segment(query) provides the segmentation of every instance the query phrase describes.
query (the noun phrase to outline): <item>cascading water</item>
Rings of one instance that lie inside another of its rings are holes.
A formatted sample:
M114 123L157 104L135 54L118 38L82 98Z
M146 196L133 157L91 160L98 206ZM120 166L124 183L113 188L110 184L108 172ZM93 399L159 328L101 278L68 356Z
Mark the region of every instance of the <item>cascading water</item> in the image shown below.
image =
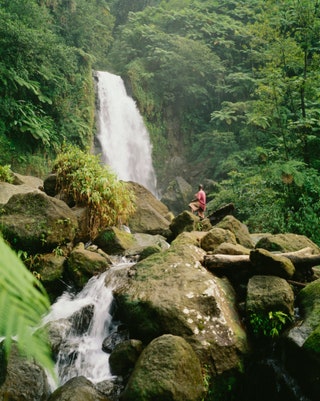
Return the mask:
M99 121L99 132L97 137L101 145L102 157L104 162L110 166L121 181L134 181L144 186L157 197L156 182L156 178L152 163L152 147L150 142L149 135L138 109L133 99L127 95L123 81L121 77L107 72L97 71L99 107L98 113Z
M126 268L131 265L128 263L122 263L111 268L106 272L98 276L92 277L82 291L75 295L68 292L66 292L53 304L49 313L43 320L43 325L53 321L59 331L62 340L59 349L56 365L56 371L60 385L66 382L73 377L79 376L83 376L95 383L112 378L109 366L109 355L101 349L103 341L110 333L110 326L112 318L110 312L113 298L112 291L118 281L121 280L121 274L116 274L116 272ZM81 327L81 319L89 320L90 322L85 328ZM53 388L56 386L52 383Z

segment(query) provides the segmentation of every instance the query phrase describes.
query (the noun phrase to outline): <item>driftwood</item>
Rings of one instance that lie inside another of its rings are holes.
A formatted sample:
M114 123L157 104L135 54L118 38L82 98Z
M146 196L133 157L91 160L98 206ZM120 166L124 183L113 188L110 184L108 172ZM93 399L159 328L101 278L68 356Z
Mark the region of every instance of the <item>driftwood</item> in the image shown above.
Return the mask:
M214 225L218 223L220 221L227 215L231 214L234 212L235 208L233 203L229 203L216 210L211 214L208 217L210 221L211 224Z
M206 255L204 259L204 264L207 269L217 271L226 272L231 269L247 269L252 267L250 259L250 255L233 255L217 254L215 255ZM277 253L278 256L288 257L291 261L297 270L310 270L313 266L320 265L320 254L314 254L312 248L308 247L295 252Z

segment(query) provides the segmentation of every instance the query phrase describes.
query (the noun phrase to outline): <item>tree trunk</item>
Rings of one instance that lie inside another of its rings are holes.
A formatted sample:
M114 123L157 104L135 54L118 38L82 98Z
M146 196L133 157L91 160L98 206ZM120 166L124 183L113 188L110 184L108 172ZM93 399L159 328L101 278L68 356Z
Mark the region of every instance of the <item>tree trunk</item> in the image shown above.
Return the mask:
M245 268L247 269L252 267L250 259L250 255L231 255L218 254L214 255L206 255L204 258L204 266L210 270L223 271L227 271L230 269ZM313 266L320 265L320 254L314 255L312 248L307 247L295 252L279 253L278 256L282 256L286 257L291 260L297 270L307 270L312 268Z

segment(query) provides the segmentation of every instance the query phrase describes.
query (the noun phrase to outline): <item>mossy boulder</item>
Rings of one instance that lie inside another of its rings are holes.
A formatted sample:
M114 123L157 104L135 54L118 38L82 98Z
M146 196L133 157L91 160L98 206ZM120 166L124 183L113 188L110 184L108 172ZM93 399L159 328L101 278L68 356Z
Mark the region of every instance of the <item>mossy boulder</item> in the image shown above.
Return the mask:
M311 283L301 290L297 298L297 304L301 316L294 327L289 331L285 341L284 354L287 369L295 375L303 387L307 395L313 400L317 400L320 392L320 335L320 279Z
M124 341L117 345L112 352L109 359L110 368L113 375L127 376L131 371L134 367L143 349L142 341L131 339Z
M295 272L295 268L292 262L286 257L274 254L264 249L256 249L250 252L250 260L256 273L261 275L269 275L278 276L287 279L291 278Z
M94 241L94 243L102 249L105 253L112 255L117 255L124 254L128 249L132 248L137 244L132 234L120 229L116 227L110 227L103 231L102 231Z
M229 243L235 245L237 244L236 238L234 234L234 233L229 230L221 228L215 227L214 227L202 238L201 243L201 248L208 252L210 251L214 251L223 243Z
M294 293L292 288L285 279L279 277L255 275L250 279L248 283L246 305L247 315L254 314L260 315L267 314L269 312L276 312L280 311L292 317L294 314Z
M267 250L271 252L290 252L297 251L309 247L315 251L316 253L320 253L320 248L308 238L305 236L296 234L289 233L285 234L278 234L272 235L268 234L257 241L255 248L262 248Z
M200 362L192 348L182 337L167 334L157 338L152 341L141 354L122 396L122 401L152 401L156 400L163 401L201 401L205 393Z
M61 255L57 255L53 253L47 254L41 254L37 256L33 269L34 273L40 275L40 280L43 285L48 293L51 301L54 301L66 288L66 287L63 281L65 269L66 261L66 257Z
M62 201L51 197L42 192L31 192L24 194L17 194L12 196L7 203L1 210L0 219L0 228L4 236L15 250L23 250L33 254L50 252L58 246L71 242L74 240L78 226L77 220L71 209Z
M248 227L244 224L231 215L227 215L217 224L215 226L223 229L231 231L235 236L237 243L247 248L252 249L254 248L254 244L249 232Z
M172 215L166 205L160 201L148 190L143 186L137 183L131 182L126 183L131 191L132 190L135 195L136 201L136 209L134 214L129 219L127 223L132 233L145 233L155 235L159 234L167 238L170 234L169 226L172 219Z
M53 392L48 399L48 401L110 401L110 399L101 393L96 389L91 381L82 376L78 376L71 379L64 384Z
M91 277L98 274L103 272L110 267L111 262L107 257L97 252L93 252L85 249L83 243L79 243L73 250L70 254L67 261L67 265L66 272L68 277L75 285L78 289L82 289Z
M188 211L184 211L174 218L170 225L170 229L172 233L172 239L176 238L177 236L183 232L201 231L201 227L200 218L197 216Z
M246 335L241 323L235 304L235 292L227 280L217 278L200 265L206 253L194 244L200 240L194 233L181 233L172 243L168 250L152 255L133 266L120 286L114 289L116 316L129 327L130 337L140 339L146 345L155 338L167 333L183 337L193 348L203 364L208 364L214 375L234 368L239 369L242 365L242 357L246 354L248 347Z

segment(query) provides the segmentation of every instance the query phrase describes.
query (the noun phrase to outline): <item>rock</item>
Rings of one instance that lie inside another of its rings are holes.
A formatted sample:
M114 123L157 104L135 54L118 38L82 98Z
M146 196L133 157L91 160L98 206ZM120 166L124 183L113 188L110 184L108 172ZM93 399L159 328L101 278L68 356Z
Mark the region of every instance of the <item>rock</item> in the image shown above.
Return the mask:
M239 244L236 244L228 242L223 242L216 248L215 249L213 253L216 254L236 255L249 255L250 253L250 249L246 248Z
M216 227L214 227L202 238L201 243L201 248L208 252L211 251L215 251L215 249L219 247L222 243L229 243L235 245L237 243L235 235L230 231L229 230Z
M208 364L212 369L213 376L228 370L239 369L242 364L242 357L247 351L247 339L235 306L235 295L233 289L227 280L217 278L200 265L206 252L194 245L198 241L192 233L183 233L173 242L168 250L150 256L146 259L138 262L134 267L135 274L127 276L126 281L114 290L116 312L115 318L119 319L128 326L131 338L140 339L145 345L155 338L167 333L183 337L186 341L190 343L203 364Z
M63 281L65 263L66 261L66 257L51 253L47 254L41 254L37 255L36 261L33 268L37 274L40 274L40 280L47 292L52 302L64 291L66 286Z
M16 173L14 174L15 178L14 183L12 184L5 182L0 182L0 204L6 204L13 195L26 193L33 192L43 192L39 189L43 186L43 181L39 178L31 176L24 176Z
M67 273L69 278L79 289L83 288L89 279L93 276L103 272L110 267L111 263L110 259L109 259L97 252L94 252L84 249L84 244L80 243L71 253L67 261Z
M155 400L178 401L200 401L205 393L200 363L192 348L183 338L167 334L153 340L142 353L136 365L122 396L122 401L151 401Z
M114 350L117 345L124 341L129 340L129 332L126 326L120 324L116 329L116 330L109 334L104 340L102 344L102 350L107 353L110 353Z
M46 401L49 394L49 387L45 371L38 365L32 361L20 356L15 344L11 350L7 363L1 366L0 365L1 376L3 376L3 381L0 385L0 400L7 400L14 401L29 400Z
M141 185L133 182L128 182L129 189L130 189L134 192L136 199L136 210L133 216L129 217L128 225L132 233L143 233L155 235L159 234L167 238L170 234L169 225L171 221L172 217L169 210L165 204L161 202L149 191Z
M52 393L48 399L48 401L110 401L110 399L98 391L94 386L91 381L87 380L84 376L79 376L71 379Z
M124 252L125 256L131 256L140 255L140 260L148 256L153 253L160 252L169 248L169 245L164 236L158 235L153 235L141 233L137 233L133 234L134 244Z
M51 348L54 359L56 360L60 349L64 339L71 330L72 328L72 322L67 319L58 319L60 320L51 321L45 324L44 328L46 335L47 333L49 343Z
M288 233L286 234L278 234L272 235L268 234L264 237L260 238L256 244L255 248L262 248L267 250L271 252L288 252L297 251L304 248L309 247L313 249L318 253L320 253L320 248L309 239L306 236Z
M78 225L76 218L69 207L63 202L57 199L50 197L42 192L28 192L30 193L13 195L2 209L0 216L0 225L3 235L15 250L23 250L32 253L41 253L50 252L57 247L68 242L72 242L75 236Z
M271 311L275 312L279 311L283 312L292 317L294 314L294 294L292 288L283 278L271 276L256 275L249 279L247 291L246 310L248 315L253 314L267 314Z
M217 224L214 226L217 227L222 228L230 231L233 232L236 238L237 243L247 248L252 249L254 248L254 244L252 239L251 238L249 231L246 225L242 223L233 216L229 215L225 217Z
M109 228L101 232L98 236L94 241L94 244L98 245L103 251L111 255L124 255L126 250L131 249L137 245L133 235L125 231L121 230L116 227L109 227Z
M295 272L295 268L291 260L286 257L278 255L273 254L264 249L256 249L250 252L250 260L257 274L278 276L287 279L291 278Z
M132 370L140 355L142 351L143 347L142 342L139 340L130 339L122 342L117 345L112 352L109 358L109 362L112 375L117 375L126 376Z
M178 216L174 218L170 225L170 229L173 235L173 239L183 232L200 231L200 221L199 217L195 215L188 211L183 211L183 212L178 215Z
M187 208L189 203L190 203L194 196L194 192L191 185L181 177L179 176L172 180L169 184L162 196L161 201L176 215L180 214Z
M296 377L308 396L313 400L318 399L320 391L320 308L320 279L311 283L301 290L297 298L297 304L299 307L300 317L295 326L287 334L284 350L284 359L288 370Z

